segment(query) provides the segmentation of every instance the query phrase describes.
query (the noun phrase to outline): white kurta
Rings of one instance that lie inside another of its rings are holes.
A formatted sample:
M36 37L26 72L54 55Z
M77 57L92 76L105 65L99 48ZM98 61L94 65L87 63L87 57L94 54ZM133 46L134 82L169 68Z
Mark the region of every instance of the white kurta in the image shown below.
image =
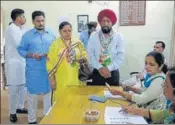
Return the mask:
M3 36L2 23L1 21L1 64L5 63L4 62L4 47L5 41Z
M132 101L136 102L138 104L145 104L151 101L160 97L163 93L163 89L162 84L164 83L164 79L160 78L157 78L153 80L148 88L145 87L144 84L142 84L143 88L143 92L140 94L133 94L132 99ZM150 77L148 80L148 81L153 78L159 76L161 76L165 78L165 74L163 73L159 73L155 75Z
M25 62L24 58L20 56L17 50L18 45L20 44L21 38L25 31L26 30L19 27L13 23L7 27L5 34L5 69L7 80L7 84L10 85L18 85L25 84Z

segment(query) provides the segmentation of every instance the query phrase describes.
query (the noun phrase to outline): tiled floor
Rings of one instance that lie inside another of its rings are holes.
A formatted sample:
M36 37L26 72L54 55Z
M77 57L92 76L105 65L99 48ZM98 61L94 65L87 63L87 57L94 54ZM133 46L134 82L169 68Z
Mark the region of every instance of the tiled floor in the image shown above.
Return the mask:
M8 89L4 90L1 90L1 124L11 124L10 120L9 122L9 117L8 102ZM38 118L37 122L38 120L38 124L39 122L42 118L43 117L42 112L43 107L42 103L42 99L40 96L38 99L38 109L37 114ZM28 123L27 119L27 115L25 114L19 114L18 117L18 121L15 123L20 124L26 124ZM25 102L25 106L27 107L27 102Z

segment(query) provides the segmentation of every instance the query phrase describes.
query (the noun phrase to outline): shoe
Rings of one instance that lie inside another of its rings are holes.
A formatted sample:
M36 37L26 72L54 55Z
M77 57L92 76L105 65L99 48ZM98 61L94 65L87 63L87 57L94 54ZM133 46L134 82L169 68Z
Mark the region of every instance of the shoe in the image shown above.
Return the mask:
M37 122L30 122L27 124L37 124Z
M15 122L17 121L17 115L15 114L10 114L10 121L14 123Z
M28 110L25 108L21 108L23 109L17 109L16 112L20 114L28 114Z

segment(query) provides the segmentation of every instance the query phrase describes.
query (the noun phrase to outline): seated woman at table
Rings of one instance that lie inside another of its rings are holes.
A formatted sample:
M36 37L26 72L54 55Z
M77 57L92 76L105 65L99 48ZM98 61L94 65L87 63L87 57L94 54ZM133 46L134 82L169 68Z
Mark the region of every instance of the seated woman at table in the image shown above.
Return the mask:
M46 64L49 75L49 76L51 87L54 91L53 92L53 96L52 101L53 103L56 99L58 95L58 93L63 92L66 86L69 85L80 85L80 82L78 78L79 63L76 61L74 60L83 60L87 61L87 54L85 49L80 40L75 38L72 38L72 27L70 23L65 21L59 25L59 28L60 38L56 39L51 45L47 56L48 58L47 64Z
M166 99L164 95L163 94L163 90L162 83L163 83L165 79L165 74L160 70L163 68L164 60L164 56L161 54L157 52L151 52L147 54L145 58L145 68L147 72L147 74L142 88L140 88L128 87L128 89L135 92L136 93L132 94L126 92L122 90L114 89L112 88L108 90L114 95L120 95L125 98L131 101L136 102L140 107L156 109L161 109L165 107L165 103L164 103Z
M122 106L123 110L124 108L126 112L137 115L142 116L150 120L151 120L152 123L165 124L174 124L175 122L175 65L174 67L169 69L167 74L166 77L165 83L163 84L162 85L164 89L164 95L165 95L167 99L171 101L171 103L172 104L168 105L168 109L162 110L145 109L140 108L131 106Z

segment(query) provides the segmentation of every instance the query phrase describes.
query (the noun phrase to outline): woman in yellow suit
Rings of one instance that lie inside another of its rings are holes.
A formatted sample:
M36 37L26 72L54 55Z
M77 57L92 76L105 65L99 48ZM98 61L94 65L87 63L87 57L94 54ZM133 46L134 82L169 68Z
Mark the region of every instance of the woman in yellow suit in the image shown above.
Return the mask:
M52 44L49 49L48 56L47 54L48 59L47 64L47 68L49 76L51 87L53 90L52 103L55 102L57 97L59 93L63 92L66 86L69 85L79 85L81 84L78 78L78 75L79 65L78 61L86 60L87 62L87 54L85 49L80 40L72 38L72 27L70 23L65 21L60 24L59 27L60 38L56 39Z

